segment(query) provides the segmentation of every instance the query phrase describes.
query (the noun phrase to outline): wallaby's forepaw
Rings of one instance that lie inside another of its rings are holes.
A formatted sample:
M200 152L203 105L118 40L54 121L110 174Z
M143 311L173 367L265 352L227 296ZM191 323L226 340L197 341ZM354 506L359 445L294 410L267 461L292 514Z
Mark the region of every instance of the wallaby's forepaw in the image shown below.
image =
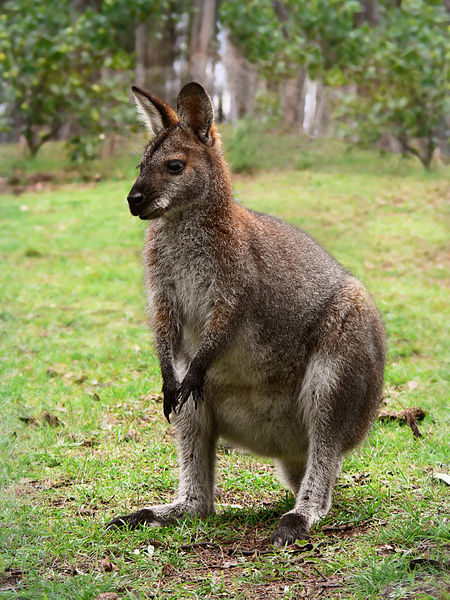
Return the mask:
M187 402L191 394L196 408L197 409L198 401L203 400L203 378L197 375L193 375L188 372L182 382L177 392L177 407L174 411L179 413L184 404Z
M156 523L157 521L154 512L150 509L143 509L127 515L116 517L106 524L105 529L117 529L121 528L136 529L140 525L147 523Z
M168 422L170 423L170 415L172 411L176 412L176 408L178 403L178 391L176 386L172 387L167 386L163 383L163 408L164 414Z
M308 539L309 536L307 523L305 518L301 515L293 513L289 513L282 516L274 533L271 538L271 542L273 545L281 548L287 545L293 544L297 539Z

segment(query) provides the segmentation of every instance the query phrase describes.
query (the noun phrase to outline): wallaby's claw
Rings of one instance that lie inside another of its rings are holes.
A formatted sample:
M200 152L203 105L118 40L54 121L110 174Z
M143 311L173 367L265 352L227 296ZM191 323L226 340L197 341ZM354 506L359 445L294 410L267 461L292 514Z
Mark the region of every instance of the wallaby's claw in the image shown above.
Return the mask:
M203 396L201 387L198 387L190 381L185 378L182 383L178 389L177 394L177 404L174 410L177 414L179 414L183 406L187 401L191 395L193 399L195 407L197 410L198 401L203 400Z
M271 542L274 546L282 548L286 545L290 545L296 542L296 540L309 539L308 528L306 520L302 515L293 513L287 513L281 517L277 527L271 538Z
M174 411L176 414L180 414L181 409L188 399L191 394L191 390L188 386L181 384L181 385L178 390L177 395L177 402Z
M199 390L195 389L194 391L193 389L192 395L195 407L196 410L198 406L198 401L203 401L203 394L201 390Z
M163 407L164 415L170 424L170 415L172 411L176 412L176 408L178 403L177 394L177 389L165 389L165 386L163 386Z
M172 410L172 405L168 403L164 400L163 407L164 415L169 424L170 424L170 414Z

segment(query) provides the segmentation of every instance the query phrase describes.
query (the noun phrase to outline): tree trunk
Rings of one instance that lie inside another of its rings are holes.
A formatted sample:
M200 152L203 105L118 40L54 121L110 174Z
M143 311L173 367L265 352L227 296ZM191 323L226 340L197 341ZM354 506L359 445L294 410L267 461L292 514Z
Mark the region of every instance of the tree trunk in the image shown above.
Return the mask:
M216 36L216 29L218 0L195 0L195 12L192 19L190 43L189 48L189 62L188 66L189 78L203 84L211 90L213 86L213 81L208 81L207 71L208 63L213 55L212 43Z
M318 137L329 136L331 132L331 109L328 94L328 89L319 81L317 89L317 104L312 131L313 137Z
M169 17L162 23L156 22L150 18L142 22L137 23L135 29L135 40L136 62L135 74L136 84L149 90L169 103L173 105L176 100L176 92L179 85L179 78L176 77L174 64L176 60L177 48L176 24L173 18Z
M359 27L365 22L369 23L372 27L379 23L381 19L381 15L380 6L378 0L360 0L361 7L361 11L354 16L354 23L355 27Z
M137 22L135 29L135 47L136 57L135 78L136 86L145 87L146 83L146 67L147 45L148 36L147 33L147 22Z
M297 76L286 79L282 82L280 91L281 95L281 104L283 117L283 121L285 128L292 130L292 128L301 129L303 124L304 116L304 87L306 75L306 68L301 68Z
M257 68L246 60L240 50L227 37L224 63L227 75L227 80L231 95L231 110L233 122L234 123L249 113L251 114L254 106L254 100L257 84Z

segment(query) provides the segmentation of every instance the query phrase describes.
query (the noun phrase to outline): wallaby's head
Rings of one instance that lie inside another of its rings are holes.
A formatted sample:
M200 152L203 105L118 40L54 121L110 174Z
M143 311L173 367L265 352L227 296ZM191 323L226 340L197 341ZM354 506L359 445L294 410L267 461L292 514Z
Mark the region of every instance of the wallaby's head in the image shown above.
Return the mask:
M152 219L194 203L200 203L205 200L211 187L212 178L217 177L216 165L221 154L219 139L213 124L214 114L212 102L204 88L198 83L192 82L185 85L178 95L176 112L164 102L146 91L134 86L132 88L137 108L147 128L153 136L146 148L139 166L140 173L127 198L131 214L142 219Z

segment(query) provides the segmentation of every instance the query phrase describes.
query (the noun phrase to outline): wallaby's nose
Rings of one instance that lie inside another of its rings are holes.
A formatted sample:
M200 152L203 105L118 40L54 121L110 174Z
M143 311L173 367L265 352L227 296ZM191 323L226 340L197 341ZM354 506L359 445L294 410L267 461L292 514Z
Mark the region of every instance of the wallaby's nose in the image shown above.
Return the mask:
M139 206L142 203L144 199L144 194L141 192L133 192L128 195L127 199L130 206L135 207Z
M138 216L139 212L142 207L144 203L144 194L139 191L135 191L131 190L127 198L128 203L130 212L134 216Z

